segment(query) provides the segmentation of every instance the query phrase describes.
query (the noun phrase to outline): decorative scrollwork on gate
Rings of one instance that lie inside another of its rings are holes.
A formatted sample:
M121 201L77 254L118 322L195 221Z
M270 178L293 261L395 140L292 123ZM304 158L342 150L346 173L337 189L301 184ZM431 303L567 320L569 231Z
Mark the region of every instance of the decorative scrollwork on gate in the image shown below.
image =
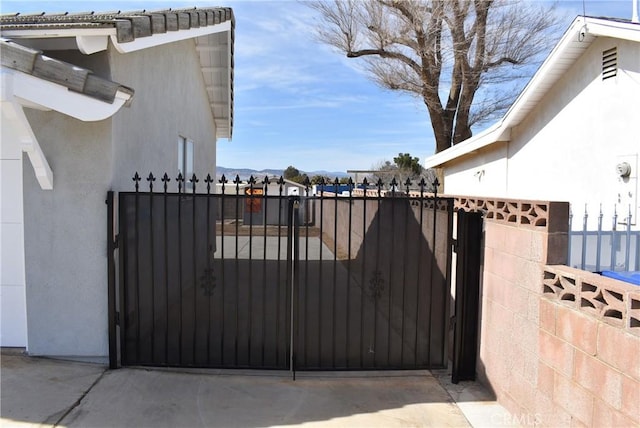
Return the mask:
M203 273L200 277L200 287L203 291L205 296L209 297L212 296L217 285L217 278L214 273L214 268L206 268Z
M375 300L380 298L385 288L385 282L382 276L382 273L379 269L373 272L372 278L369 281L369 290L371 297Z

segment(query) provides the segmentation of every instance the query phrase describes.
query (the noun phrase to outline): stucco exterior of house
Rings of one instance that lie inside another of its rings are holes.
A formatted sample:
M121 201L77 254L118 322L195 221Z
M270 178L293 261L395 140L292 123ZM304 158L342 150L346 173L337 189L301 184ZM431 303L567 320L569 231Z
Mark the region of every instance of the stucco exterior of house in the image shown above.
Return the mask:
M624 223L630 211L634 230L639 228L638 174L640 147L640 135L637 124L640 117L640 24L627 21L598 18L578 17L573 22L537 72L502 119L493 126L465 141L425 160L424 167L443 169L444 192L448 194L540 200L569 201L575 214L580 215L586 208L593 213L589 220L596 223L600 206L605 220L604 228L613 226L608 222L617 211L619 223ZM583 228L582 221L575 221L573 226Z
M107 212L105 201L108 190L131 191L135 172L145 177L151 172L205 176L215 172L217 138L231 138L233 123L233 63L234 17L230 8L195 8L146 12L64 15L3 15L1 20L2 46L2 230L2 276L1 280L2 316L1 346L25 346L29 354L104 360L108 356L107 285ZM92 80L73 87L78 74L89 76ZM32 68L21 66L24 56L34 59ZM53 71L43 72L39 64L53 64ZM103 88L108 86L115 95L105 98ZM29 94L29 89L38 88L37 94Z

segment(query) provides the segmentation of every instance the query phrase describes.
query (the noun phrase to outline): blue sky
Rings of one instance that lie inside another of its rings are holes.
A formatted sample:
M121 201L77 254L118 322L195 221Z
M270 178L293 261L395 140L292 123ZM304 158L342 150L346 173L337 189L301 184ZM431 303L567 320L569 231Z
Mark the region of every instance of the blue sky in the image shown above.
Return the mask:
M423 158L434 153L434 142L425 106L420 100L381 89L366 78L357 59L348 59L314 40L312 23L315 14L300 1L258 1L236 0L192 1L175 0L159 1L134 0L128 1L0 1L1 13L20 12L40 12L136 10L198 6L231 6L236 16L235 71L235 117L233 141L219 140L217 164L225 167L262 169L267 168L286 168L290 164L303 171L345 171L349 169L368 169L403 152ZM586 1L584 5L587 15L631 18L632 0ZM565 29L575 16L583 12L583 1L559 1L559 10L567 17Z

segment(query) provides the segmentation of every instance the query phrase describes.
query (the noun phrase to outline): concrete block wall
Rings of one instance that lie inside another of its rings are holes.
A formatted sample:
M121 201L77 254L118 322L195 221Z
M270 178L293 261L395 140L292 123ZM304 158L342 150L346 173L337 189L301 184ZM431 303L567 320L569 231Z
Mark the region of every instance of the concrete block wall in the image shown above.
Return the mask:
M535 425L549 421L566 422L555 415L560 413L546 400L547 392L538 390L539 364L539 349L543 340L539 335L540 311L540 283L546 258L547 231L543 228L536 228L488 219L485 223L485 243L482 287L480 336L478 368L478 378L493 390L499 400L522 425Z
M552 401L559 404L572 418L587 426L599 427L606 426L640 426L640 315L640 287L565 266L546 266L544 272L542 295L540 302L540 372L538 384L550 388Z
M373 198L365 200L334 197L334 193L324 192L323 199L313 199L313 210L314 226L322 230L322 238L325 245L333 251L335 245L335 252L338 260L354 259L361 255L364 247L381 245L386 249L385 244L397 241L394 247L399 254L406 250L410 254L416 254L421 239L425 251L436 251L438 266L442 271L446 270L447 253L450 249L449 223L451 220L450 216L449 199L440 199L434 216L434 208L431 200L420 202L408 199L398 192L397 197L391 197L389 192L383 193L384 198L378 199L377 192L369 191L367 196ZM434 220L436 221L436 244L431 245ZM362 191L353 193L355 197L361 197Z
M499 402L509 410L515 422L525 426L640 426L640 288L596 275L557 265L564 263L566 256L568 204L509 200L490 200L458 197L455 202L458 209L485 211L485 243L483 268L479 356L477 370L479 380L493 390Z

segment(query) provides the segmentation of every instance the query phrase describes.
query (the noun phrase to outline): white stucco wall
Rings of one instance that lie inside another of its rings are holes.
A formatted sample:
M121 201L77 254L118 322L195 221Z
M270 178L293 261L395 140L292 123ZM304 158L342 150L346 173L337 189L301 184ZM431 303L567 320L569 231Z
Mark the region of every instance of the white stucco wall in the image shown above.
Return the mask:
M157 187L161 188L160 175L165 172L177 174L177 143L179 135L192 139L195 145L195 171L202 181L208 172L215 174L215 130L193 41L185 41L126 54L109 51L107 62L104 55L98 55L92 64L91 57L76 58L75 54L62 54L66 60L93 70L100 69L103 76L135 89L132 107L122 109L112 118L98 122L83 122L55 112L27 110L27 116L55 175L54 190L44 191L39 188L28 160L23 160L27 314L28 324L28 342L30 354L106 360L108 353L106 225L107 218L106 195L108 190L130 191L134 189L131 178L137 170L144 178L151 170L158 176Z
M468 156L447 167L446 170L445 187L444 189L445 193L460 195L480 195L490 197L497 197L504 196L507 192L507 144L504 142L495 144L482 151L474 153L473 157Z
M29 353L33 355L72 356L94 357L107 355L106 208L104 201L111 177L111 119L95 123L83 122L56 112L27 111L26 112L38 141L55 175L54 190L41 190L27 158L23 159L24 167L25 242Z
M616 39L598 38L565 75L554 86L526 119L512 130L510 143L506 146L505 162L489 159L481 152L447 166L445 170L445 193L502 196L511 198L568 201L572 203L574 213L580 218L586 203L594 223L601 203L606 227L611 227L611 218L616 205L620 220L627 215L630 203L634 219L638 217L638 155L640 151L640 133L637 125L640 115L640 44ZM618 73L616 77L601 81L602 51L615 46L618 50ZM616 165L623 160L633 164L631 179L621 180L616 173ZM485 170L484 180L478 183L472 174L481 169ZM497 154L501 150L492 148L491 153ZM502 182L500 176L507 176Z
M194 141L194 171L200 180L197 191L206 189L203 181L208 172L215 178L216 150L215 127L193 39L122 55L111 51L112 79L135 89L135 98L131 106L114 119L114 144L113 189L120 191L134 191L132 178L136 171L144 178L151 172L157 177L155 188L161 189L160 177L166 172L172 179L172 190L177 189L175 179L178 172L178 140L180 135ZM147 183L144 179L140 184L146 188Z

